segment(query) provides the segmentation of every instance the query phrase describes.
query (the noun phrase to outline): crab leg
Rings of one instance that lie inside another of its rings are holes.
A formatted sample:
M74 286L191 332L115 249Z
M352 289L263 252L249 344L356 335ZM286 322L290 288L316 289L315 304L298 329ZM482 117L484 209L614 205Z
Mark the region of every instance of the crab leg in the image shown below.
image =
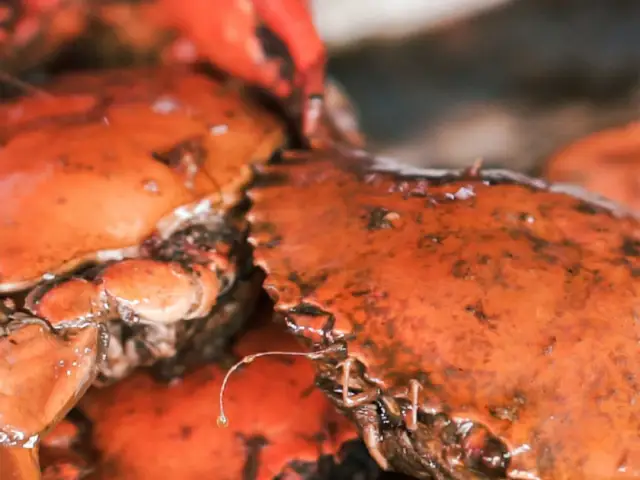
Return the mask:
M215 272L200 265L193 265L193 272L188 272L178 264L146 259L132 259L118 262L106 267L95 281L74 278L59 284L48 291L38 300L29 299L27 306L37 315L52 321L61 322L81 318L94 318L107 319L119 317L128 322L143 322L153 324L169 324L180 320L196 318L205 315L215 304L220 285Z
M362 426L362 438L371 456L382 469L387 471L389 468L389 464L384 454L380 449L380 439L379 422L377 414L371 405L369 405L364 407L356 409L354 413L358 424Z
M422 387L419 382L411 378L409 388L409 399L411 403L411 409L410 414L405 417L405 424L407 429L411 431L416 431L418 424L418 418L417 416L418 412L419 394Z
M36 315L53 323L75 322L79 319L96 320L103 322L119 318L130 324L142 323L148 326L150 335L154 336L153 346L146 344L155 357L168 358L176 354L173 344L174 326L178 321L198 318L207 315L215 305L221 286L213 263L208 266L193 264L190 272L177 263L146 259L128 259L107 266L94 281L77 278L73 278L56 285L37 299L37 289L28 297L24 305ZM103 366L119 377L126 371L131 363L125 360L138 358L133 345L110 342L107 356L108 364Z
M342 378L341 382L342 386L342 399L346 407L353 408L372 402L377 398L379 394L377 388L372 388L352 396L349 395L349 389L351 370L355 361L353 358L349 357L341 363L342 371Z

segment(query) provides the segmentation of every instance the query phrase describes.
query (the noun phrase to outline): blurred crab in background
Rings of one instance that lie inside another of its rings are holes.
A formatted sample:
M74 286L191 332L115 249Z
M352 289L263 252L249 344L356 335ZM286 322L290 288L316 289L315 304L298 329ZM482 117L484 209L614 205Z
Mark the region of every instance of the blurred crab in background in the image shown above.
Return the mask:
M297 120L304 114L304 134L311 134L321 113L320 101L325 91L324 81L325 49L313 26L306 0L196 0L188 2L177 0L155 0L148 2L125 0L108 1L94 0L16 0L0 5L0 63L3 73L19 73L50 62L70 44L75 43L75 54L83 58L79 66L117 66L125 62L141 64L209 62L223 72L250 84L265 89L283 101L290 115Z
M0 313L0 473L3 479L62 478L185 478L376 478L384 469L427 479L533 479L632 478L640 475L640 426L636 411L640 358L637 317L640 222L632 212L575 189L570 191L512 172L484 170L477 165L463 171L409 169L358 150L359 131L346 96L325 102L324 53L303 2L191 2L188 8L170 0L141 4L164 13L223 74L205 71L192 65L141 67L57 76L40 93L29 92L0 104L0 287L3 301ZM48 3L30 2L13 5L5 16L4 59L32 44L36 63L50 52L38 48L39 36L57 35L64 17L78 34L95 7L89 2L52 2L65 16L45 22ZM288 46L270 60L259 18ZM238 79L270 90L287 108L279 109L247 89ZM370 454L355 461L344 450L359 435ZM235 373L236 360L254 365ZM228 381L225 415L222 394ZM263 301L262 286L274 303ZM220 393L220 418L215 402Z

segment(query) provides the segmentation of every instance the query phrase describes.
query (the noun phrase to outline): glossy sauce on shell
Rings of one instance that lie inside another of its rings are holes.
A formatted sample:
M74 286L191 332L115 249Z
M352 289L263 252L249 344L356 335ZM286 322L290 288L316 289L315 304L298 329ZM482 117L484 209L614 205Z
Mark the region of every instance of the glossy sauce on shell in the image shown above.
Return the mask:
M510 449L510 478L574 479L591 478L631 478L640 475L640 419L637 405L640 395L640 268L640 223L629 216L618 216L579 197L556 192L544 184L488 172L466 177L435 172L374 172L368 158L350 158L334 152L292 155L278 165L268 167L250 195L255 203L250 215L258 264L267 272L266 288L277 301L275 308L289 316L298 331L317 342L323 333L345 340L349 356L362 363L366 381L385 392L418 379L422 385L421 408L444 412L461 421L468 419L485 426ZM450 471L453 478L470 478L467 471Z
M88 74L62 78L48 88L49 94L0 105L0 216L3 220L0 226L0 292L8 292L34 285L44 276L66 272L85 261L100 261L134 254L140 242L156 231L166 236L190 218L209 209L223 209L238 200L239 191L251 176L250 162L266 160L283 141L284 133L279 121L263 109L247 102L229 85L190 71L178 69L115 71L97 76Z

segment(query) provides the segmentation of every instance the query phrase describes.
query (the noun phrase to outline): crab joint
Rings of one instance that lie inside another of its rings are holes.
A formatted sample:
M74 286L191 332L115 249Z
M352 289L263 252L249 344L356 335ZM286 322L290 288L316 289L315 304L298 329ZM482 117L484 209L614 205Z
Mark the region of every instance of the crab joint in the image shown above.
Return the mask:
M229 425L229 421L224 413L223 398L226 387L231 375L240 367L243 365L252 363L255 360L261 357L270 356L294 356L305 357L308 359L313 360L322 357L323 355L337 352L341 350L343 346L336 344L314 352L297 352L271 351L248 355L244 357L230 368L223 379L219 397L219 407L220 413L216 421L218 427L223 428Z

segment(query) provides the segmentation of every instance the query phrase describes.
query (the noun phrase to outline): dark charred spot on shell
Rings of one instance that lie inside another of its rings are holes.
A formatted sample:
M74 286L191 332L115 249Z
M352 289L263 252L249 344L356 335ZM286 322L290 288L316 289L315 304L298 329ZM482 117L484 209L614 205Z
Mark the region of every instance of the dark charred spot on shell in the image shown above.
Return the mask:
M484 171L468 181L460 172L411 174L386 170L371 171L359 158L320 153L290 166L272 167L290 180L283 186L263 188L254 198L253 218L269 225L271 235L279 237L278 248L265 247L262 236L255 236L256 255L272 276L265 281L281 302L275 306L288 314L290 329L311 340L331 313L335 318L335 335L352 335L346 346L350 356L349 383L345 386L339 361L323 358L319 361L317 385L361 427L376 430L381 452L394 468L426 478L432 470L434 478L505 478L511 459L507 443L517 449L525 442L532 448L518 457L519 467L534 475L541 452L536 438L537 420L559 413L587 423L591 420L565 406L547 405L553 387L563 389L569 398L581 387L568 381L566 371L535 377L555 361L574 367L562 352L589 328L599 331L608 322L589 306L598 305L607 313L616 306L628 319L634 286L623 266L632 265L640 247L635 240L637 221L614 208L598 208L598 215L575 210L583 195L562 191L544 182L509 173ZM417 428L410 430L398 410L407 409L406 392L411 380L419 383ZM626 362L630 362L636 345L629 340L628 327L609 326L619 332ZM575 457L554 447L553 453L559 457L557 470L580 468ZM521 354L532 361L524 375L531 375L531 384L522 385L523 371L509 361ZM309 289L306 273L330 269L320 288ZM345 406L344 394L365 393L371 400L366 405ZM432 393L412 369L430 371L436 387ZM508 422L517 422L523 438L513 439L511 430L501 428ZM394 231L389 216L397 211L403 226ZM314 205L300 213L290 208L291 204ZM602 367L609 368L611 360L595 354ZM609 435L609 439L622 437L603 432L603 423L592 433ZM459 417L467 412L474 422ZM522 398L513 391L522 387ZM594 288L608 281L608 288ZM305 308L289 309L295 303Z
M182 165L186 156L192 155L197 162L198 165L202 164L206 155L206 150L200 137L195 137L193 138L184 140L173 146L163 151L156 152L152 152L152 157L164 164L172 168L176 168Z
M367 222L367 229L371 230L375 230L390 229L394 227L393 221L398 215L383 207L371 207L365 217Z
M302 295L307 296L314 292L315 290L325 282L329 275L329 272L321 272L305 279L299 273L295 272L291 272L287 278L299 287Z
M623 241L622 248L622 254L626 256L636 257L640 257L640 240L635 239L626 237Z
M257 479L261 453L263 448L267 446L269 443L267 438L261 435L257 435L249 437L240 437L244 444L245 445L246 457L242 473L242 480L253 480Z
M483 325L485 325L489 328L496 328L496 326L491 323L491 317L486 313L481 300L478 300L475 304L471 304L464 307L465 311L471 314Z
M465 260L459 259L454 262L451 269L451 273L454 277L464 279L472 277L472 268L469 262Z
M166 165L181 174L186 178L186 184L192 187L191 183L193 178L205 161L207 157L207 151L204 145L204 141L202 137L197 136L184 140L173 146L163 151L155 152L151 154L154 159Z

